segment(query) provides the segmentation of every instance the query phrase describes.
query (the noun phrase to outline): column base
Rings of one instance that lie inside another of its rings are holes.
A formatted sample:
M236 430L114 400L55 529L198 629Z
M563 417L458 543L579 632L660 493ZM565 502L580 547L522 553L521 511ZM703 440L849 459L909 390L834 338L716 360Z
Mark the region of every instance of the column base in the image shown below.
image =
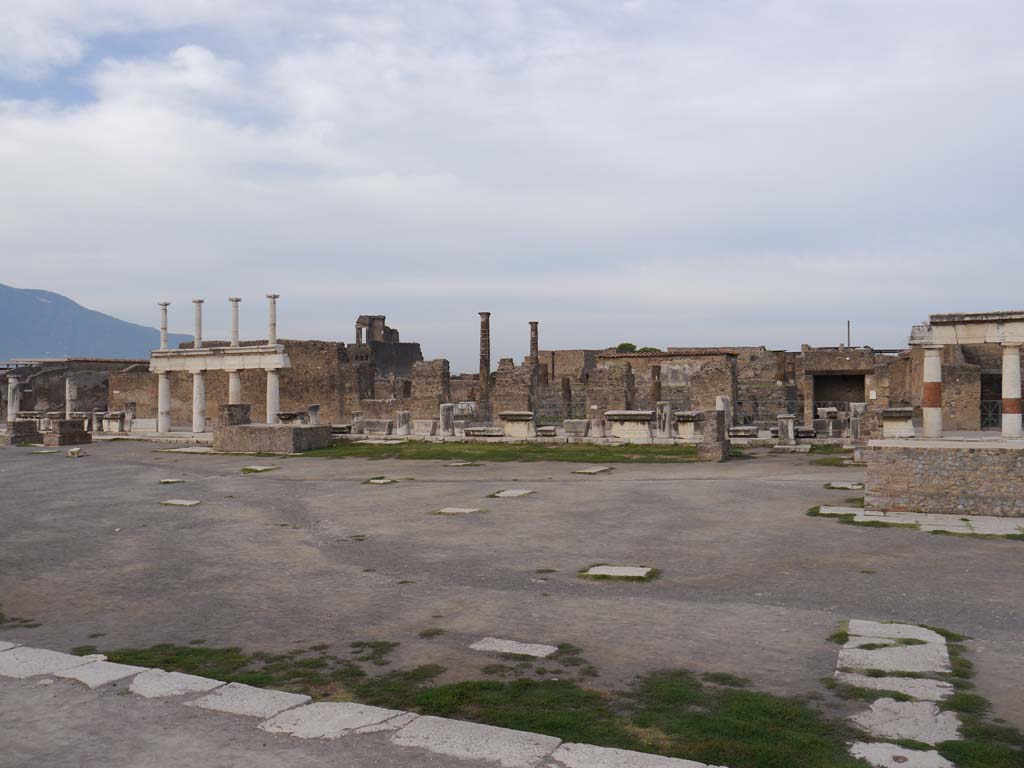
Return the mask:
M1024 426L1022 426L1022 414L1006 414L1004 413L1001 418L1001 424L1002 436L1005 438L1019 438L1024 437Z

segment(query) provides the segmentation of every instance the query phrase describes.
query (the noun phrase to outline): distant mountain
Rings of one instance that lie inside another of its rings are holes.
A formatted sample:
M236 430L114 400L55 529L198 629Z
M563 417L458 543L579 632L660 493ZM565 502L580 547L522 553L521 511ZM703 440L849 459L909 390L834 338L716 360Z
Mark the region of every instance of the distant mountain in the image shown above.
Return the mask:
M77 357L147 359L151 350L159 347L159 330L132 323L83 307L65 296L44 290L20 289L0 284L0 361L16 358L44 358ZM168 343L173 349L182 341L192 340L190 335L170 334Z

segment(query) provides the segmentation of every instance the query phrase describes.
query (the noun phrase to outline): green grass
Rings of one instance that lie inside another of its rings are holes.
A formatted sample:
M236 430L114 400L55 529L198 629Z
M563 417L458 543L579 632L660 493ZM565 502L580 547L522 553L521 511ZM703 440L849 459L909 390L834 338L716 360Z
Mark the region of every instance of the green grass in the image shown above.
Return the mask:
M651 445L633 445L607 446L588 444L504 443L434 443L423 441L411 441L389 445L363 445L359 442L347 441L334 446L306 452L302 457L336 458L458 460L475 461L552 461L596 463L662 463L691 462L697 460L697 447L690 445L669 446Z
M420 638L429 639L445 634L447 631L441 628L432 627L421 630L418 634Z
M834 455L838 454L847 455L852 455L854 449L839 445L811 445L809 452L810 454L827 455Z
M357 661L368 661L380 666L386 665L390 663L388 657L400 643L388 641L357 641L350 644L351 648L355 654L354 659Z
M713 672L701 674L701 679L705 682L717 685L739 688L749 687L752 683L749 679L728 673Z
M825 456L825 457L814 459L810 461L810 464L817 466L830 467L842 467L846 466L847 458L842 456Z
M880 698L887 697L899 701L913 701L912 696L896 691L865 688L842 682L833 678L823 678L822 683L837 696L843 699L857 701L872 702Z

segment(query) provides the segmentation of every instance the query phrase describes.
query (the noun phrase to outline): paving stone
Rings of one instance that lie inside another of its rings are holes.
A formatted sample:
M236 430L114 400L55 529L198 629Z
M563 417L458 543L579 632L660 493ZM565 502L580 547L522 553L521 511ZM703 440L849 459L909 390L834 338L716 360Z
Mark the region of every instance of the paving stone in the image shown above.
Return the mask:
M595 566L586 571L584 575L593 576L603 576L617 578L645 578L654 570L650 567L630 566L613 566L603 565L601 566Z
M706 764L689 760L666 757L626 750L571 743L563 743L551 756L567 768L709 768Z
M421 716L400 730L391 737L392 742L402 746L423 748L435 753L466 759L489 760L507 768L531 768L553 752L560 745L560 740L555 737L430 716Z
M960 738L959 730L960 722L955 712L941 712L933 702L898 702L888 697L874 701L869 709L853 716L851 720L871 734L885 739L911 739L929 744L935 744L949 740L956 740Z
M923 701L939 701L951 695L954 690L952 685L943 681L919 678L893 677L878 678L850 673L836 672L834 677L841 682L858 687L876 690L896 691Z
M862 508L854 507L849 507L822 505L819 509L819 515L832 516L851 514L857 515L863 512Z
M314 703L299 708L287 710L260 724L259 729L274 733L288 733L301 738L321 738L334 739L358 729L380 724L406 713L399 710L394 710L352 703Z
M467 461L457 461L449 464L448 466L453 467L466 467L481 466L480 462L471 461L465 460Z
M572 473L577 474L594 475L609 471L613 468L606 466L595 466L593 467L589 467L582 469L576 470Z
M972 528L966 524L955 525L953 524L920 524L920 531L929 533L936 532L943 532L963 534L969 534L974 532Z
M159 669L149 669L134 678L129 688L130 692L147 698L157 698L207 692L224 685L224 682L208 678L176 672L169 672Z
M211 447L203 446L189 446L187 447L182 447L178 448L166 449L162 452L184 453L191 454L210 454L217 453Z
M265 718L269 718L287 709L305 704L311 700L310 696L260 688L238 683L231 683L216 689L208 695L194 701L187 702L185 706L192 706L235 714Z
M404 727L420 716L414 713L402 713L402 714L383 722L362 727L355 730L354 733L359 734L364 734L396 730Z
M1007 535L1024 533L1024 525L1019 518L971 517L968 523L974 533L993 535Z
M436 514L445 515L459 515L477 513L481 511L479 508L470 508L446 507L437 511Z
M534 491L525 489L508 489L499 491L492 495L498 498L516 498L526 496L534 493Z
M838 664L839 668L864 669L877 669L889 672L947 672L951 670L948 652L945 646L933 643L921 645L887 647L875 650L844 647L840 650Z
M279 468L278 466L268 465L252 465L241 468L243 472L252 473L260 473L274 470Z
M558 650L556 646L541 644L533 644L490 637L486 637L468 646L474 650L490 652L507 653L545 658Z
M831 482L827 485L830 489L841 490L864 490L864 484L860 482L854 482L844 481L842 482Z
M57 677L73 679L83 683L91 689L147 671L148 668L121 664L105 661L97 661L52 673Z
M881 622L866 620L851 619L848 623L848 633L853 636L894 639L914 639L932 643L945 644L946 640L942 635L928 628L910 624Z
M18 644L10 642L4 641L0 641L0 652L1 652L17 647Z
M184 483L185 481L184 479L176 478L167 478L159 480L159 484L173 484Z
M893 744L856 742L851 746L850 753L855 757L862 759L879 768L955 768L954 764L941 756L938 752L933 750L923 751L906 749Z
M405 440L370 439L365 439L358 442L362 445L395 445L404 443L409 441Z
M392 479L386 478L373 478L367 481L368 484L378 485L382 485L396 483L397 481Z
M50 674L107 658L101 655L77 656L48 650L25 647L16 647L0 653L0 676L22 679L38 675Z
M55 454L59 452L56 450L34 450L29 452L30 454L37 455L42 455Z
M173 499L170 499L159 502L163 505L171 506L190 507L196 506L200 504L200 500Z

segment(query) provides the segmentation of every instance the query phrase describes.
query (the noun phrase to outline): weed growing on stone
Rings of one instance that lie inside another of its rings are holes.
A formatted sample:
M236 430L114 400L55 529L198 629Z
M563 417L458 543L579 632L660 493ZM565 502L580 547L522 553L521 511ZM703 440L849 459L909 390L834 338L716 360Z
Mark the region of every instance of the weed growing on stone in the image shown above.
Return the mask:
M427 628L419 632L419 637L425 639L429 639L445 634L446 630L439 628Z
M399 643L390 641L357 641L350 644L350 647L355 655L352 657L356 661L368 661L378 665L386 665L390 663L387 657L398 647Z

